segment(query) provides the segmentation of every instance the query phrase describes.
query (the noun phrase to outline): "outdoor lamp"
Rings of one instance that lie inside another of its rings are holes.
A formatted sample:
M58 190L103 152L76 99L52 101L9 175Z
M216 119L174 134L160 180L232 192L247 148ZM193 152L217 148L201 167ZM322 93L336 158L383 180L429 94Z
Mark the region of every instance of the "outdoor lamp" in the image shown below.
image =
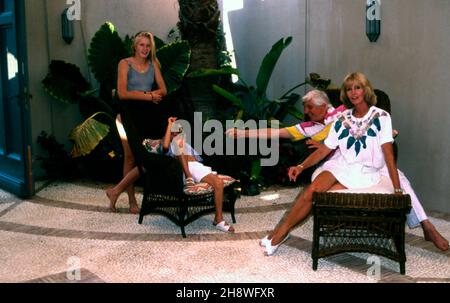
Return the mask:
M69 44L73 41L74 37L74 32L73 21L69 20L68 15L67 17L68 8L66 8L63 12L61 16L62 36L63 40L68 44Z
M381 22L381 4L380 0L367 0L366 11L366 34L370 41L371 42L375 42L378 38L380 34Z

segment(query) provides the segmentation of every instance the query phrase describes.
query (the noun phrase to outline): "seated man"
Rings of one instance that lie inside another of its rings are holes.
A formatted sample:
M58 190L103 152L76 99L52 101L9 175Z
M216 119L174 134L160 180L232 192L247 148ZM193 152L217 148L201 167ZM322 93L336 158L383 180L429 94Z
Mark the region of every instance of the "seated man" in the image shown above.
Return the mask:
M345 106L341 105L335 109L331 104L327 95L324 91L316 90L312 90L302 97L305 116L309 121L299 123L293 126L281 128L253 129L248 129L244 130L233 128L226 131L227 136L234 138L261 138L263 139L277 137L284 139L289 139L293 142L298 142L305 139L308 144L308 138L319 142L325 139L336 114L345 110ZM268 174L278 174L279 170L283 170L282 174L284 175L288 168L296 162L288 159L288 163L278 164L281 166ZM309 154L307 145L301 145L299 150L295 151L301 159L306 158ZM308 183L315 167L309 169L307 174L302 177L302 182Z
M176 118L169 117L165 136L161 139L154 140L150 139L144 140L143 145L146 147L147 151L161 154L164 153L172 157L177 157L181 164L185 177L185 183L192 186L196 182L203 182L212 186L214 190L215 214L213 225L218 229L225 232L235 232L234 227L228 224L223 218L223 214L222 210L224 193L224 182L211 168L200 163L201 159L196 151L188 144L183 139L181 134L181 128L175 125ZM138 167L135 167L115 186L106 190L106 194L110 201L110 209L115 211L115 204L120 194L131 184L138 179L140 174Z

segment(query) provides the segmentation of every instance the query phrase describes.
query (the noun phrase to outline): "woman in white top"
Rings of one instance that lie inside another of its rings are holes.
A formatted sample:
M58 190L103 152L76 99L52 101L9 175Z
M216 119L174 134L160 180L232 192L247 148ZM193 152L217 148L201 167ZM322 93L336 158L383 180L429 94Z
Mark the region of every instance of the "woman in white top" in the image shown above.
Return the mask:
M376 107L376 96L372 86L364 74L356 72L348 75L344 80L341 90L341 99L347 108L333 123L329 134L324 143L324 148L319 148L299 165L290 168L288 174L290 179L295 181L302 171L314 165L327 156L333 149L340 148L339 156L334 157L323 165L323 172L316 177L309 187L297 197L295 203L285 219L277 226L273 232L261 240L261 245L265 246L266 255L272 255L284 241L288 238L290 230L305 219L309 214L312 208L312 192L324 192L332 189L361 188L377 184L380 180L380 170L384 164L384 159L396 194L402 194L397 168L394 160L391 116L385 111Z

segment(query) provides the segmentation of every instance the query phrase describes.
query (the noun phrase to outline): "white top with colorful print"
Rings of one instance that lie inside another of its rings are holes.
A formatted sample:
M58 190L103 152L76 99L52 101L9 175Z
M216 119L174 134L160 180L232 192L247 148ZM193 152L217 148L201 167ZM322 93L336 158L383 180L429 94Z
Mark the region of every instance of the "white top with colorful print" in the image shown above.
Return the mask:
M371 106L367 114L360 118L353 117L353 109L348 109L338 115L332 126L327 138L325 139L324 143L328 148L333 149L339 148L342 156L347 164L361 164L370 171L371 168L377 170L384 166L384 157L381 146L386 143L394 141L392 134L392 124L390 115L385 111L375 106Z

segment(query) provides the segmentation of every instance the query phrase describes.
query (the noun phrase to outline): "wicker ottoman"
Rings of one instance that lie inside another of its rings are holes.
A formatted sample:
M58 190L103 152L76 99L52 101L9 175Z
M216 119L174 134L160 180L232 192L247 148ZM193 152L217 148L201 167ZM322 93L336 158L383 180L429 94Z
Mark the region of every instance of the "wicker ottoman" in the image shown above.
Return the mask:
M406 216L411 208L410 195L343 193L326 192L313 194L313 212L314 218L312 254L313 264L313 270L317 269L319 258L346 252L366 252L384 256L400 263L400 274L405 274L405 264L406 260L405 249L405 228Z

